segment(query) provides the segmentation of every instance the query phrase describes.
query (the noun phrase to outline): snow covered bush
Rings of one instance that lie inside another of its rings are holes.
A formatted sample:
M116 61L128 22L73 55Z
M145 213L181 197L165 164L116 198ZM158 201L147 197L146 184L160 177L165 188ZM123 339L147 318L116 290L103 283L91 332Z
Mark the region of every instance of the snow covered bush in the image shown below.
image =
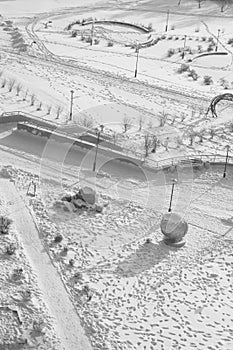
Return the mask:
M9 233L10 225L12 224L12 220L4 216L0 216L0 234L7 234Z
M203 77L203 81L204 85L209 85L213 84L213 80L211 76L207 75Z
M196 71L193 69L191 69L188 74L189 77L193 77L192 78L195 82L198 78L198 75Z
M167 57L170 57L174 55L175 54L175 50L171 48L168 50Z
M177 73L181 74L185 72L189 71L190 67L188 64L182 63L184 64L180 64L182 65L177 69Z
M219 83L224 89L229 89L229 82L224 78L220 78Z

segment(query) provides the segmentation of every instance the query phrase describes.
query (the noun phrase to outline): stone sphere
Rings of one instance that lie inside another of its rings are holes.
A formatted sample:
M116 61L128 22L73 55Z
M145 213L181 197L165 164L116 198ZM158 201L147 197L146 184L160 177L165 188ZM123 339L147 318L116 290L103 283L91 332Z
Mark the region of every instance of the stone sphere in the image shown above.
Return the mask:
M165 243L171 245L177 246L181 246L185 244L184 237L186 234L188 230L188 225L186 221L179 215L175 213L168 213L163 215L160 225L161 230L165 237Z

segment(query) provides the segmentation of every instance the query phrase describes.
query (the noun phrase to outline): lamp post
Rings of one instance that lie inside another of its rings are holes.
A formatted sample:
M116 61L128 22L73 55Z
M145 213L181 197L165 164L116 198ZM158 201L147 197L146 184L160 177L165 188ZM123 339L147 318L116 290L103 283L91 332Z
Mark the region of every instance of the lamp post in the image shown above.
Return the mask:
M97 127L96 130L97 137L96 144L95 156L93 164L93 171L94 173L96 169L96 165L98 150L99 144L101 131L103 131L103 125L100 126L101 130L100 131Z
M218 29L218 32L216 46L215 50L217 53L218 49L219 37L220 33L220 29Z
M168 8L167 13L167 17L166 21L165 32L169 31L168 30L168 25L169 19L170 11Z
M171 209L172 201L173 197L174 187L177 182L177 180L176 179L172 179L172 186L170 198L170 202L168 210L168 212L171 212L172 208Z
M95 23L93 18L92 22L91 35L91 41L90 45L92 46L93 45L94 31L94 23Z
M136 79L137 75L138 65L139 54L139 50L140 48L138 44L136 47L136 51L135 51L137 54L136 61L135 72L134 76Z
M73 110L73 97L74 91L73 90L69 91L71 92L71 96L70 107L70 111L69 120L71 121L72 120Z
M226 176L226 171L228 160L230 146L228 144L226 147L227 150L225 163L224 167L223 178L227 177Z
M182 55L182 59L184 59L185 55L186 44L187 36L186 34L184 37L184 45Z

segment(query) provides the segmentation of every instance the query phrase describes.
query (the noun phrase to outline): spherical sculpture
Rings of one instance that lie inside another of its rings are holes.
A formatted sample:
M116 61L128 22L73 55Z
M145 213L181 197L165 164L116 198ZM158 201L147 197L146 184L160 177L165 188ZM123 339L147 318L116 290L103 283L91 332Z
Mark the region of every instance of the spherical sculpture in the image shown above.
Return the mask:
M178 247L182 247L185 243L184 237L186 234L188 230L188 225L186 221L179 215L174 213L168 213L163 215L160 225L161 230L165 237L164 242L169 245L171 246Z

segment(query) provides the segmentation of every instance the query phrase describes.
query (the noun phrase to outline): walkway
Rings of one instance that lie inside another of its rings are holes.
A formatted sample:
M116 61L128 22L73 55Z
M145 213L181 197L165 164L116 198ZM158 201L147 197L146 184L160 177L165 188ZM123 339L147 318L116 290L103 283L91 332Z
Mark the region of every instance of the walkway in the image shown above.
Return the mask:
M78 316L56 269L52 264L50 259L44 248L42 243L39 238L38 232L36 228L31 215L25 204L16 190L13 184L7 180L0 179L0 183L1 193L9 203L16 203L11 205L11 217L14 221L16 227L27 256L30 261L32 266L38 277L38 283L43 295L43 299L54 319L54 325L57 336L60 338L62 346L62 350L92 350L88 339L85 335Z

